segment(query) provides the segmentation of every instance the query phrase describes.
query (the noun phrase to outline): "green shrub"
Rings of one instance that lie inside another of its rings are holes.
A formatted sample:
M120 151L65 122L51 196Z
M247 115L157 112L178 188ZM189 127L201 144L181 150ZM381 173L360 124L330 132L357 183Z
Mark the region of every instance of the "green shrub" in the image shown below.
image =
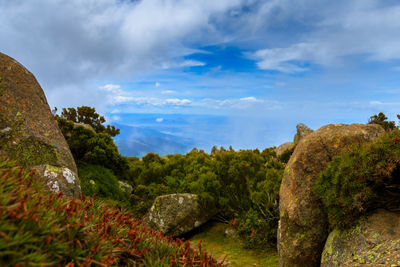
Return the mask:
M101 165L113 171L118 177L124 177L129 168L128 160L119 153L118 148L109 134L105 133L97 133L89 129L87 129L82 126L74 126L73 122L72 122L60 117L56 117L56 119L62 132L77 163L87 163L97 165Z
M271 228L269 224L258 212L253 209L251 209L241 217L238 221L237 227L239 235L244 242L244 247L250 249L262 249L271 246L275 243L276 236L276 232ZM276 225L272 226L275 230Z
M241 216L239 218L238 230L240 235L244 241L245 246L248 248L264 248L274 246L276 243L277 229L279 218L279 191L284 169L283 163L272 157L266 164L266 179L258 183L256 187L250 192L250 197L252 204L252 208Z
M396 130L385 134L372 142L361 145L355 145L348 151L334 158L325 171L321 173L314 189L315 194L321 198L327 213L331 227L339 227L343 228L348 226L359 216L369 210L377 207L377 203L389 195L395 196L389 201L384 201L383 205L400 205L400 142L400 130Z
M184 243L181 239L174 240L144 226L132 216L92 198L73 198L65 197L62 193L54 194L46 190L43 184L33 178L33 172L29 173L9 161L0 160L0 262L0 266L127 266L221 266L222 262L217 262L198 246L199 250L193 249L188 241Z
M127 196L119 187L118 180L112 171L100 165L82 164L82 163L78 165L78 173L81 183L81 187L83 195L91 196L94 194L99 197L111 199L116 200L127 200Z

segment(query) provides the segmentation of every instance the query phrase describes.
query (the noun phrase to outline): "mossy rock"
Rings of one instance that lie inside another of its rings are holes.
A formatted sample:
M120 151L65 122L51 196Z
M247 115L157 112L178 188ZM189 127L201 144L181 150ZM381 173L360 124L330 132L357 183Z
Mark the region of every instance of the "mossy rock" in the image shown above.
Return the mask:
M199 198L196 194L183 193L181 194L173 194L160 196L156 198L152 206L146 215L144 216L143 221L146 225L157 231L163 231L166 235L179 236L188 232L200 226L209 220L213 216L215 215L212 209L202 209L199 203Z
M73 173L77 173L77 169L73 157L65 140L51 112L43 91L33 74L19 63L7 55L0 53L0 156L11 158L28 169L38 165L49 165L66 168L70 169Z
M400 214L381 209L368 216L360 219L358 223L351 228L344 230L340 230L336 229L330 233L326 242L322 256L321 267L342 266L400 266Z
M350 125L338 124L332 124L323 127L309 134L298 143L285 169L280 190L280 211L281 217L278 232L278 247L280 259L280 266L319 266L324 243L328 235L328 219L320 200L314 195L313 188L318 178L321 171L325 170L328 165L334 156L338 155L354 144L367 142L384 133L383 128L378 125L370 125L354 124Z
M78 196L81 192L80 182L76 173L73 172L69 169L65 167L61 167L49 165L39 165L32 168L35 170L35 175L39 180L43 181L45 185L49 188L49 190L55 193L63 192L65 194L71 196Z

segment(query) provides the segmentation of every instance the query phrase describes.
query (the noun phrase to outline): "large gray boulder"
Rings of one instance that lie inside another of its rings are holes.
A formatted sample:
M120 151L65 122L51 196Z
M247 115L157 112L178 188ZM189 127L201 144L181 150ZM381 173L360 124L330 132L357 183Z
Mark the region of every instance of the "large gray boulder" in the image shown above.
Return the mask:
M319 266L322 252L328 234L328 223L327 216L322 207L322 203L313 193L313 187L321 171L325 170L328 165L334 156L338 155L348 147L353 144L360 144L371 140L385 132L381 126L372 124L368 125L358 124L347 125L341 124L332 124L323 127L314 132L309 134L298 143L290 159L285 168L280 189L280 218L278 232L278 242L279 262L280 266L304 266L308 267Z
M180 194L173 194L160 196L156 198L152 206L143 219L143 223L148 226L157 231L162 231L167 235L178 236L188 232L200 226L209 220L212 216L216 215L210 209L204 210L200 205L198 196L194 194L184 193Z
M400 266L400 214L391 212L382 209L376 211L370 216L360 219L358 223L350 229L344 230L335 230L330 233L325 245L321 262L321 267L346 266Z
M6 157L14 160L27 169L37 169L36 177L48 185L50 190L56 192L63 191L66 195L77 196L80 192L80 185L74 160L67 143L58 126L51 112L42 89L32 73L15 60L4 54L0 53L0 157Z

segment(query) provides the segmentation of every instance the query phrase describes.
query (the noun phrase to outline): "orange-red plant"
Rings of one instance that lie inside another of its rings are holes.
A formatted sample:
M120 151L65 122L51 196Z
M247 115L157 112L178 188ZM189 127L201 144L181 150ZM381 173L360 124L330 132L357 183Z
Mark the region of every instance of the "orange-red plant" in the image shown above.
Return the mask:
M224 264L209 256L201 248L199 243L199 251L192 248L189 241L175 240L169 236L164 236L162 232L156 232L146 227L134 217L91 197L82 196L78 198L65 197L62 193L54 194L46 190L44 186L33 178L34 172L28 172L17 166L13 162L6 160L0 160L0 266L24 266L28 265L49 266L184 266L220 266Z

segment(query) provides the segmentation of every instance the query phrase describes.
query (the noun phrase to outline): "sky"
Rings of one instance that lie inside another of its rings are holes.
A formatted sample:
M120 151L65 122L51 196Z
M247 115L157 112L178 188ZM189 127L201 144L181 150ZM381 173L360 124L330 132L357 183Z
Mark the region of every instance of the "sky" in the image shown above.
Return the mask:
M50 106L59 108L86 105L95 107L98 112L105 115L109 123L134 124L125 114L150 114L157 114L152 127L163 126L163 114L177 114L186 117L202 115L206 123L189 125L195 130L190 134L206 131L210 142L217 145L230 143L236 148L264 148L292 140L298 122L304 123L315 130L328 123L366 123L371 115L382 111L392 120L397 120L395 115L400 113L400 2L396 0L297 0L143 0L139 1L117 0L71 0L67 1L45 0L26 1L20 0L0 0L0 51L18 60L34 74L43 88ZM218 124L218 120L211 120L207 125L207 116L218 116L226 118L228 123ZM218 132L218 138L213 140L213 132Z

